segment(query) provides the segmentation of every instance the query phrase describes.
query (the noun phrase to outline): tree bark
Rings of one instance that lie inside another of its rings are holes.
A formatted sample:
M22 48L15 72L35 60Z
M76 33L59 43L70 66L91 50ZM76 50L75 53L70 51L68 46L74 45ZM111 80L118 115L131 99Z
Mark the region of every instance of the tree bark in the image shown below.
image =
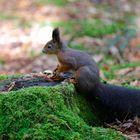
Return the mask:
M1 80L0 83L0 92L4 92L13 91L23 88L35 86L54 86L60 84L65 80L70 78L71 76L72 78L72 73L68 73L70 72L66 73L65 73L61 75L60 80L54 81L50 81L44 77L35 76L31 74L27 75L20 76L16 78L12 78L5 80Z

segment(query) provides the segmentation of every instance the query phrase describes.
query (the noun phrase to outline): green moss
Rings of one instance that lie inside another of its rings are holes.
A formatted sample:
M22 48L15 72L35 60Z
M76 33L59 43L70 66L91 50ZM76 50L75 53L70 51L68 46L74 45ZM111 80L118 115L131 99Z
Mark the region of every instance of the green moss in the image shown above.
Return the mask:
M80 140L102 139L105 140L120 139L124 139L121 134L113 130L101 128L94 128L88 125L85 120L83 115L87 113L80 113L83 106L76 104L82 102L83 102L83 105L86 106L85 98L82 98L74 92L74 87L71 85L64 85L66 86L47 87L49 88L41 87L33 87L12 92L5 94L1 94L0 99L0 139L51 139L56 140L60 139L73 140L73 139ZM83 111L88 113L88 107L84 107ZM91 119L93 122L95 117L93 112ZM76 95L76 100L75 98Z
M85 122L86 122L90 125L99 126L100 123L100 126L103 122L102 121L104 120L98 120L100 119L96 117L99 116L101 116L100 112L99 112L95 106L89 102L86 101L83 96L79 95L77 96L79 97L75 98L77 105L79 109L79 113L77 112L79 116L85 120ZM82 101L84 102L79 102Z
M96 140L124 140L124 137L120 136L120 134L115 132L114 130L110 129L103 129L99 127L95 127L97 128L93 128L93 131L95 135L94 135L96 138ZM127 140L126 137L125 140Z
M124 85L122 86L133 89L137 89L140 90L140 88L138 87L133 86L129 85L127 82L122 84Z
M13 78L16 78L22 75L0 75L0 80L5 80Z
M0 80L4 80L8 79L8 76L6 75L0 75Z

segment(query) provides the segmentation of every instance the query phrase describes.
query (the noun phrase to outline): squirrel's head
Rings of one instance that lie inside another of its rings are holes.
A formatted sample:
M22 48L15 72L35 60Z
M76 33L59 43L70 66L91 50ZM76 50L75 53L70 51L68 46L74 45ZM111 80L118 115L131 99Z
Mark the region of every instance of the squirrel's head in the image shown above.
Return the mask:
M52 54L57 54L58 51L61 50L62 44L60 37L59 29L57 28L55 28L52 33L52 40L48 41L45 45L42 51L43 53Z

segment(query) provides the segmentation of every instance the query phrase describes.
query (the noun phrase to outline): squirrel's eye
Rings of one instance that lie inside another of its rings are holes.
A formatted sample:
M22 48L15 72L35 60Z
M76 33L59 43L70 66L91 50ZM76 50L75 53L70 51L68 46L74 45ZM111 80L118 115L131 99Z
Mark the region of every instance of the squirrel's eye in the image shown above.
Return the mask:
M50 44L49 43L48 48L51 48L53 46Z

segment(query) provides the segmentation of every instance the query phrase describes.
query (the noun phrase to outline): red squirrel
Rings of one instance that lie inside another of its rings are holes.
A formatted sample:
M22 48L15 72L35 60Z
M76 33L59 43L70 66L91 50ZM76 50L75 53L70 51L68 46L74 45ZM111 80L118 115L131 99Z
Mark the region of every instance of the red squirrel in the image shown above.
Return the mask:
M110 108L114 110L128 113L136 115L140 115L140 90L111 85L100 82L99 70L95 62L92 57L85 52L69 48L67 46L60 37L59 29L55 28L52 33L52 40L46 43L46 44L43 49L43 52L47 54L54 54L58 57L59 64L55 70L54 72L55 74L53 77L54 79L59 77L59 76L61 72L65 72L71 70L75 71L73 81L77 91L80 93L87 95L89 97L98 99L104 106Z

